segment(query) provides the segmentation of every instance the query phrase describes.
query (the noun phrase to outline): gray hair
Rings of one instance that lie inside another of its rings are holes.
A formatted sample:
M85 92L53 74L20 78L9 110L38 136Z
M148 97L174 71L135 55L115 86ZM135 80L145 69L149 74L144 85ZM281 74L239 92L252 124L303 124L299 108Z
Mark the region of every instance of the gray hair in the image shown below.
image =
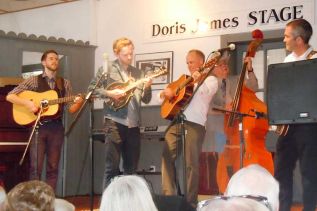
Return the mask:
M196 210L198 211L268 211L267 207L266 206L251 199L244 198L238 197L231 197L233 198L224 199L218 198L209 200L207 204L204 205L206 206L200 207Z
M241 169L233 175L228 184L225 194L227 196L251 195L258 196L262 196L267 198L270 205L273 211L278 211L279 205L279 197L278 199L279 191L279 184L269 172L265 169L259 165L254 164L248 166Z
M308 44L311 37L313 33L313 30L311 25L307 20L303 19L296 19L292 21L286 24L288 25L285 25L293 28L292 33L295 38L297 37L301 37L306 44Z
M127 211L125 210L134 211L158 211L155 205L149 188L145 180L139 176L131 175L127 176L119 176L114 179L105 190L103 193L101 202L100 211Z

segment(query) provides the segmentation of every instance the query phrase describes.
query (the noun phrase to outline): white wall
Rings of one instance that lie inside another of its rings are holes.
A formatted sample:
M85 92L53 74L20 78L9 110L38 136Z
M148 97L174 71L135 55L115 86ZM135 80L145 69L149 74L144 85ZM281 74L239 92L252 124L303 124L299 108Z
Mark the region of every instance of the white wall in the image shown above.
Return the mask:
M144 25L147 23L152 23L176 20L195 19L199 17L208 17L212 15L224 15L230 17L232 12L237 13L247 11L260 10L264 8L270 8L281 5L295 5L300 4L304 1L274 0L263 1L245 0L190 0L162 0L158 1L152 0L136 0L132 1L126 0L117 0L110 3L106 0L100 0L96 2L97 22L97 39L98 47L96 51L96 68L102 64L102 55L105 52L112 56L112 41L119 37L126 36L133 40L136 48L134 53L146 53L164 51L174 51L174 79L178 78L182 73L186 73L185 56L187 51L192 48L196 48L200 49L206 54L220 47L220 36L215 36L203 37L192 39L183 39L170 41L151 43L145 41L144 36ZM271 23L271 26L263 25L266 30L284 28L284 23L277 26ZM312 39L312 44L317 47L317 43L316 39L317 29L316 24L312 23L316 33ZM258 27L249 27L250 32ZM317 8L315 4L312 9ZM240 33L239 30L233 33Z
M43 35L47 37L53 36L57 38L61 38L87 41L91 40L95 40L94 36L95 28L94 11L91 10L95 1L91 0L82 0L71 3L60 4L52 6L29 10L19 12L0 15L0 29L6 32L12 31L16 33L20 33L22 32L28 35L33 34L38 36Z
M136 48L134 53L145 53L165 51L174 51L174 79L186 71L185 60L185 56L187 51L192 48L196 48L200 49L207 54L220 47L220 36L215 36L203 37L192 39L182 39L178 40L152 43L145 42L144 35L144 27L146 23L162 22L166 21L175 20L195 19L201 17L205 17L223 15L231 17L231 13L237 13L245 11L260 10L264 8L269 8L278 5L295 5L304 2L310 2L313 0L300 1L296 0L271 0L265 1L243 0L177 0L136 0L132 1L128 0L118 0L114 1L102 0L82 0L76 2L58 5L4 15L0 15L0 29L6 31L13 31L17 33L23 32L28 35L30 34L60 37L77 40L90 41L91 44L98 46L96 53L96 69L103 64L102 53L108 53L113 60L112 45L112 41L119 37L126 36L133 40ZM315 23L313 23L315 33L311 42L317 49L317 28ZM262 26L271 29L277 29L272 23L271 26ZM316 2L311 10L316 11ZM250 32L255 28L250 27Z
M316 0L267 0L265 1L243 0L156 0L81 0L76 2L58 5L4 15L0 15L0 29L7 32L12 31L19 33L34 34L38 36L43 35L47 37L54 36L60 38L88 41L92 44L98 46L96 50L96 55L95 70L102 65L103 61L102 57L103 53L108 53L113 60L112 47L112 41L119 37L126 36L133 40L136 48L134 53L146 53L168 51L174 51L174 73L173 78L177 79L181 74L186 73L185 57L186 53L189 49L196 48L200 49L206 54L220 47L220 35L215 36L203 37L192 39L184 39L161 42L145 42L144 37L143 28L146 23L162 22L172 20L195 19L199 17L208 17L212 15L227 15L230 17L232 13L237 13L245 11L259 10L277 5L285 5L290 4L295 5L304 2L314 2L312 9L313 12L317 10ZM317 49L317 26L315 21L312 22L315 33L310 43ZM263 26L266 30L277 29L274 24L270 26ZM314 16L313 21L317 17L316 11ZM250 27L249 29L250 33L254 28ZM242 33L238 29L235 33ZM284 26L277 26L282 29Z

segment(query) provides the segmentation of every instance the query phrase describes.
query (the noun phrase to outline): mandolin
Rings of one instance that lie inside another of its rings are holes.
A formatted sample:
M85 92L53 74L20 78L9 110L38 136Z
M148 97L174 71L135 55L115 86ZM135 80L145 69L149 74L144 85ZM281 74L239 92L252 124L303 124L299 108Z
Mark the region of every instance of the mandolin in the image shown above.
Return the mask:
M160 76L166 74L168 72L166 68L161 68L157 71L154 71L154 73L146 77L136 81L133 81L129 80L125 82L114 82L107 86L105 90L109 90L120 89L124 91L125 95L117 100L116 100L112 98L108 98L104 101L109 107L115 111L119 110L127 104L133 96L134 94L134 90L141 84L145 83L150 79L152 79Z

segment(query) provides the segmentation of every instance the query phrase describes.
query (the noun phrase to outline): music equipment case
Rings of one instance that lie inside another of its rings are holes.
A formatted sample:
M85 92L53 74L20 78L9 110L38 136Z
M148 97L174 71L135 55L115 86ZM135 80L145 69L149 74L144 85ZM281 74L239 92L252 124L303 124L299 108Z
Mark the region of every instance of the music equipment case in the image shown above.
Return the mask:
M316 123L317 121L317 59L306 60L286 63L272 64L268 66L267 89L268 117L270 125L289 124Z

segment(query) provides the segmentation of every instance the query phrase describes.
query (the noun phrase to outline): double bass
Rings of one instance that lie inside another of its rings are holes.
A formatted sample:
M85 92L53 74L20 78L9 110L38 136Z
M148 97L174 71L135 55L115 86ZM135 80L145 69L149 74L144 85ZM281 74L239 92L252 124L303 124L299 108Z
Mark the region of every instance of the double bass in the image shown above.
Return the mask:
M272 175L274 170L274 166L271 153L266 150L265 145L265 138L269 127L267 119L263 118L254 118L257 116L257 112L267 114L267 109L266 104L256 97L255 92L245 86L244 83L246 72L247 63L244 62L239 78L232 104L232 111L225 114L224 131L226 135L227 142L224 149L223 153L220 154L217 169L217 180L219 192L224 193L225 190L231 176L242 167L252 164L258 164L267 169ZM246 57L254 57L258 46L262 43L263 37L263 33L257 29L252 32L253 39L248 46ZM242 122L242 131L244 144L242 145L240 141L239 123ZM248 114L241 119L237 118L239 114Z

